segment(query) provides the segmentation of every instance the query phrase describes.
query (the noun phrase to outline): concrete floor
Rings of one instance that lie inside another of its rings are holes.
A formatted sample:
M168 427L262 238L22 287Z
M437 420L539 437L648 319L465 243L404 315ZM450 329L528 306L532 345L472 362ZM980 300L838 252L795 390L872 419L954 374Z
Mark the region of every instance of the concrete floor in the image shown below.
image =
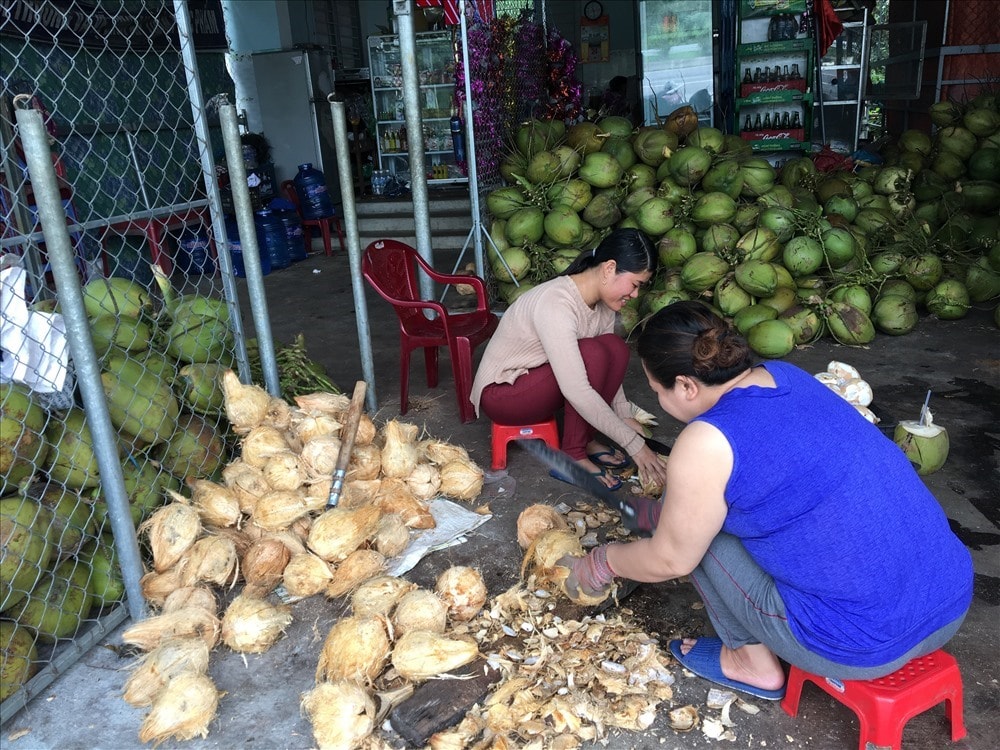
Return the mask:
M973 555L976 572L975 600L964 626L947 648L958 659L963 675L967 738L951 745L942 706L909 720L903 736L907 750L1000 747L1000 423L1000 332L992 324L992 311L983 308L953 323L924 317L913 333L897 338L880 335L870 347L855 349L825 341L796 350L786 359L812 372L821 372L832 358L854 364L875 391L874 409L889 432L898 420L916 418L928 388L935 421L948 428L952 451L944 468L925 478ZM299 695L313 685L317 653L331 622L343 612L342 604L315 597L294 605L295 621L282 641L265 654L243 657L218 647L212 656L211 675L225 695L207 738L164 746L199 748L313 748L310 725L299 713ZM116 654L117 633L88 654L3 727L1 737L9 750L65 750L138 748L137 730L145 712L130 707L119 697L130 663ZM275 340L286 343L303 331L309 352L347 393L362 375L348 257L339 253L333 257L314 256L265 279ZM516 581L521 557L513 534L518 513L529 504L580 498L527 456L513 449L506 472L487 485L480 502L488 502L494 516L465 544L428 556L407 576L421 585L431 585L439 572L452 564L473 564L482 570L491 595L500 594ZM797 718L788 717L777 704L756 702L762 711L753 717L737 711L734 747L771 748L849 749L858 746L858 723L852 713L812 686L807 685ZM455 393L445 353L440 387L427 390L419 357L411 369L409 421L425 426L430 435L463 445L484 468L490 464L489 423L483 419L465 425L458 423ZM647 630L662 639L706 632L707 622L689 583L644 584L623 605ZM368 294L380 421L399 414L398 341L395 318L386 302ZM643 734L612 733L605 745L614 748L695 748L715 745L699 731L681 734L669 729L662 709L655 724ZM676 668L674 704L703 706L709 684ZM632 361L625 391L639 406L658 413L637 361ZM656 436L669 443L680 428L663 414ZM398 736L383 735L393 747L404 747ZM455 259L441 259L437 266L450 269Z

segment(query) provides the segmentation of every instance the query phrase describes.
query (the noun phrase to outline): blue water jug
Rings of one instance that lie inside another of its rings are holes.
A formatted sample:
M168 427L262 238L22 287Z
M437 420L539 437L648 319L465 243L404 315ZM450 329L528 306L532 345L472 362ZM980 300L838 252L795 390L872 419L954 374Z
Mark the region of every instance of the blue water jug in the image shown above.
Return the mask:
M178 242L178 265L188 275L214 274L215 269L214 261L211 255L209 239L205 233L191 230L186 230Z
M306 259L307 255L304 240L304 235L302 225L298 218L297 213L293 210L287 210L277 211L276 209L275 213L279 218L282 223L285 230L286 236L288 254L291 262L298 262Z
M323 173L313 167L311 163L306 163L298 166L298 172L294 179L294 185L300 204L303 217L308 220L320 219L333 216L335 212L328 190Z
M234 275L241 278L245 278L246 274L238 226L235 219L231 218L226 221L226 231L230 256ZM265 253L260 253L260 263L262 275L268 275L271 270L270 256Z
M255 221L258 243L260 247L261 255L267 254L270 258L271 270L287 268L291 263L288 251L288 240L284 225L274 212L267 209L255 212Z

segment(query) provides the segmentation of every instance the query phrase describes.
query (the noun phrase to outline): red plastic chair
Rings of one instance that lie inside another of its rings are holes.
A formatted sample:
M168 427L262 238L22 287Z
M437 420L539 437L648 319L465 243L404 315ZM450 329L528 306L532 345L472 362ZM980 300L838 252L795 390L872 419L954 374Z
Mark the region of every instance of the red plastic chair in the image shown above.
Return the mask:
M295 188L294 181L286 180L281 183L282 191L287 199L293 204L302 224L305 250L307 255L311 253L312 233L314 229L318 229L323 240L325 254L328 256L332 255L331 225L337 233L341 251L345 249L344 237L341 223L337 215L316 219L306 219L303 214L298 196Z
M489 310L484 280L475 276L443 274L435 271L410 245L394 240L378 240L368 245L363 254L362 273L369 284L392 305L399 319L401 347L401 413L405 414L408 408L408 383L410 354L415 349L423 348L428 388L438 385L438 347L447 346L451 360L462 423L475 420L475 413L469 397L472 384L472 354L476 347L490 337L499 323L499 318ZM416 271L418 265L436 284L465 284L474 288L477 300L476 309L466 312L449 312L440 302L421 300ZM426 313L434 313L434 318L428 318Z

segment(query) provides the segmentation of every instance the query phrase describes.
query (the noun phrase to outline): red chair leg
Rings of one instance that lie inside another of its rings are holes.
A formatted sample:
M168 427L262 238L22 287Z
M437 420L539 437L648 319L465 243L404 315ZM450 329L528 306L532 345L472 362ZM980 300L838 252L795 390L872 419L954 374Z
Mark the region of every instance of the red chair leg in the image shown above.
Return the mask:
M438 357L438 347L434 346L428 346L424 348L426 377L428 388L436 388L439 382Z
M408 385L410 358L411 350L404 345L401 348L400 363L400 414L406 414L408 407Z
M797 714L804 682L804 673L793 665L790 669L786 684L786 693L780 704L782 709L788 714L794 718Z
M325 256L332 256L332 243L330 229L328 221L321 221L320 226L324 246Z
M460 337L454 340L450 353L461 422L465 423L476 419L475 411L470 399L472 381L471 346L468 338Z
M334 217L332 220L333 223L338 236L339 244L341 251L344 252L345 250L345 243L343 231L341 222L338 218Z
M306 252L307 256L312 253L312 232L310 227L309 227L304 223L302 224L303 232L303 239Z

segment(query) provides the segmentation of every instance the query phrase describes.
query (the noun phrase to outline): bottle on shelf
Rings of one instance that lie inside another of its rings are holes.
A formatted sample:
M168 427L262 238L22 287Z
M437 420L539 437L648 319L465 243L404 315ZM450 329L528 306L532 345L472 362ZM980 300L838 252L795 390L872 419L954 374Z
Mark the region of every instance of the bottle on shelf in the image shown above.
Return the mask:
M750 114L747 114L744 123L743 127L743 131L747 131L748 132L753 130L753 128Z
M799 69L799 65L796 63L791 66L791 80L797 80L801 79L801 75Z
M770 66L765 66L762 76L761 82L769 82L773 80Z
M773 69L773 80L777 82L784 80L781 75L781 67L779 63L776 63Z
M781 122L780 127L784 129L790 128L790 120L789 113L787 110L782 113L781 118Z
M765 114L763 122L763 130L770 130L772 127L771 116L769 112Z
M802 127L799 111L793 111L791 118L790 127L793 129L798 129Z
M744 76L742 82L745 83L752 83L753 79L750 68L746 66Z
M754 130L759 130L763 128L761 116L759 112L757 112L754 121Z
M753 78L753 83L760 83L762 76L761 68L759 66L755 68L755 72Z
M405 126L399 130L399 149L404 152L408 151L408 147L407 132Z
M462 163L466 161L464 140L463 125L462 121L458 113L457 107L453 106L452 113L449 123L452 140L453 153L456 163Z
M789 69L789 64L784 64L782 71L782 80L787 81L791 80Z

